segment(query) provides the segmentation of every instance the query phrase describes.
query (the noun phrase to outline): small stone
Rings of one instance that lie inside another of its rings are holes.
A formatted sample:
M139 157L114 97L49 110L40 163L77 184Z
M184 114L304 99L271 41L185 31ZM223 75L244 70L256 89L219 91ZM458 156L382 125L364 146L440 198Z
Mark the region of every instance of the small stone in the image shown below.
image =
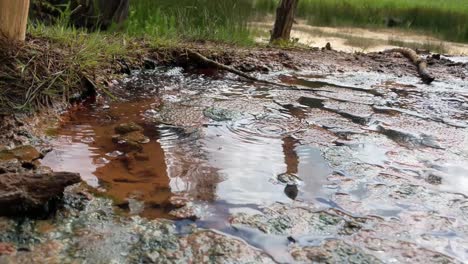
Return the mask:
M168 214L178 220L187 219L194 221L200 217L198 217L194 207L190 206L184 206L184 207L177 209L173 210Z
M284 190L285 195L291 199L294 200L297 198L299 191L299 190L296 184L287 184Z
M33 172L37 173L44 174L48 173L51 174L53 173L53 171L50 167L44 166L37 166L36 170Z
M277 179L278 181L287 185L297 185L302 181L297 175L290 173L282 173L277 176Z
M439 175L433 174L435 173L431 173L426 179L427 182L434 185L438 185L442 184L442 177Z
M11 173L15 173L21 170L22 168L21 164L18 159L14 159L3 161L0 158L0 174L2 173L6 173L10 172Z
M150 252L146 254L146 256L150 262L151 261L153 263L157 262L160 256L160 254L158 252L154 251L155 252Z
M114 129L116 133L117 133L121 135L127 134L131 132L135 132L137 131L142 132L143 130L143 128L137 124L133 122L129 122L131 123L124 123L119 125Z
M0 243L0 256L5 255L14 255L16 253L16 249L15 246L9 243L2 243L4 242Z
M238 118L240 115L240 113L226 109L211 107L207 108L203 111L204 116L218 122L225 121L229 121Z
M187 206L187 204L191 201L188 198L180 196L173 196L169 199L169 203L173 206L177 208L181 208Z

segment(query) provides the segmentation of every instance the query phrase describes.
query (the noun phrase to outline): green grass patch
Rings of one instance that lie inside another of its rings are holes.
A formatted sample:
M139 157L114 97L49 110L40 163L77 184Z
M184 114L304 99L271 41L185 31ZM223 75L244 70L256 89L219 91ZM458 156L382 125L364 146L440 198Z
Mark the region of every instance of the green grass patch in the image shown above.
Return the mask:
M160 39L179 40L206 40L240 44L253 44L251 31L248 26L248 22L254 13L252 7L253 3L249 0L179 0L175 1L159 0L133 0L130 6L131 14L125 26L126 33L133 36L142 36Z

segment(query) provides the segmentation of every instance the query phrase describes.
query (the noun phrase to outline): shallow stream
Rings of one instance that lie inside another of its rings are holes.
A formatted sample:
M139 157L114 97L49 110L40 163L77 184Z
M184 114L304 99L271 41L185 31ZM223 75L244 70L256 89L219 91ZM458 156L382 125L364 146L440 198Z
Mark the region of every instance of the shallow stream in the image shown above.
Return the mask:
M417 78L391 76L375 73L348 73L327 76L312 72L280 72L259 77L296 86L292 89L247 83L234 76L207 71L203 74L195 74L179 68L161 69L137 73L115 84L124 100L116 102L95 98L67 116L52 142L54 148L41 163L55 170L76 171L97 193L114 201L114 209L126 215L138 215L147 219L169 218L182 227L194 223L198 228L209 229L241 239L278 262L306 262L306 251L327 246L333 241L341 241L358 248L362 258L371 261L374 256L385 262L416 260L433 262L435 254L443 261L468 261L468 121L468 83L462 80L441 80L429 87L421 84ZM122 151L113 139L115 126L131 122L138 124L148 139L138 151ZM354 221L359 222L359 228L347 226ZM302 249L296 252L292 243Z

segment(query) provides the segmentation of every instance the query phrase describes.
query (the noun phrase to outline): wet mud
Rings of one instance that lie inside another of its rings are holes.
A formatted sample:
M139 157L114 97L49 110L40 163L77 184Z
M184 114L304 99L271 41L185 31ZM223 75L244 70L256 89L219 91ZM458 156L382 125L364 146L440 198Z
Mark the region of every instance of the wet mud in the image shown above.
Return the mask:
M420 83L418 77L393 73L360 71L336 73L325 70L280 71L261 74L260 78L291 85L301 89L287 89L245 82L232 75L209 71L196 73L179 68L158 68L154 70L136 73L114 84L121 101L91 100L67 115L51 142L53 149L41 162L52 169L78 172L89 187L72 187L66 193L66 209L50 221L41 222L26 220L19 224L13 220L1 219L0 224L10 230L0 236L0 260L24 262L30 261L67 262L91 259L105 263L184 263L188 261L199 263L311 263L388 263L392 262L433 263L462 263L467 261L468 225L468 133L467 123L468 101L466 80L456 76L442 77L429 86ZM118 127L131 122L142 128L134 149L122 148L122 144L134 140L126 138L115 140Z

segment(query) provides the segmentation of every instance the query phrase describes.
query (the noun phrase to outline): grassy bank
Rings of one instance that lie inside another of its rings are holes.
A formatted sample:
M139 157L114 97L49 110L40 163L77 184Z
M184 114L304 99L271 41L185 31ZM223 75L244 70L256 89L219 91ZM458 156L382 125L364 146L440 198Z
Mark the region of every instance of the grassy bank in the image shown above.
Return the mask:
M17 112L27 112L43 108L47 108L61 104L65 106L71 99L80 97L88 89L106 89L100 85L95 81L103 78L112 78L112 71L118 71L119 64L117 62L118 58L129 57L140 52L140 43L129 41L127 36L104 33L89 33L83 30L75 29L61 25L47 26L37 24L28 26L28 36L26 42L21 44L11 44L0 38L0 115Z
M32 20L28 27L28 40L22 45L13 45L0 40L0 115L17 112L27 112L60 104L66 105L70 100L78 96L88 89L101 89L106 92L105 80L111 79L113 74L128 70L129 65L141 64L144 56L158 48L163 54L165 47L170 46L170 50L175 50L188 41L207 40L246 45L253 44L251 32L247 24L252 13L252 2L248 0L181 0L176 3L163 0L135 0L131 2L129 20L122 27L106 32L89 32L71 27L68 22L70 9L63 11L54 24L46 24Z
M468 1L464 0L422 0L420 1L408 0L299 0L298 16L307 20L309 24L317 26L346 26L385 27L389 18L392 18L398 22L396 26L400 28L426 32L450 41L468 42ZM255 9L261 12L273 13L278 1L274 0L255 0Z

